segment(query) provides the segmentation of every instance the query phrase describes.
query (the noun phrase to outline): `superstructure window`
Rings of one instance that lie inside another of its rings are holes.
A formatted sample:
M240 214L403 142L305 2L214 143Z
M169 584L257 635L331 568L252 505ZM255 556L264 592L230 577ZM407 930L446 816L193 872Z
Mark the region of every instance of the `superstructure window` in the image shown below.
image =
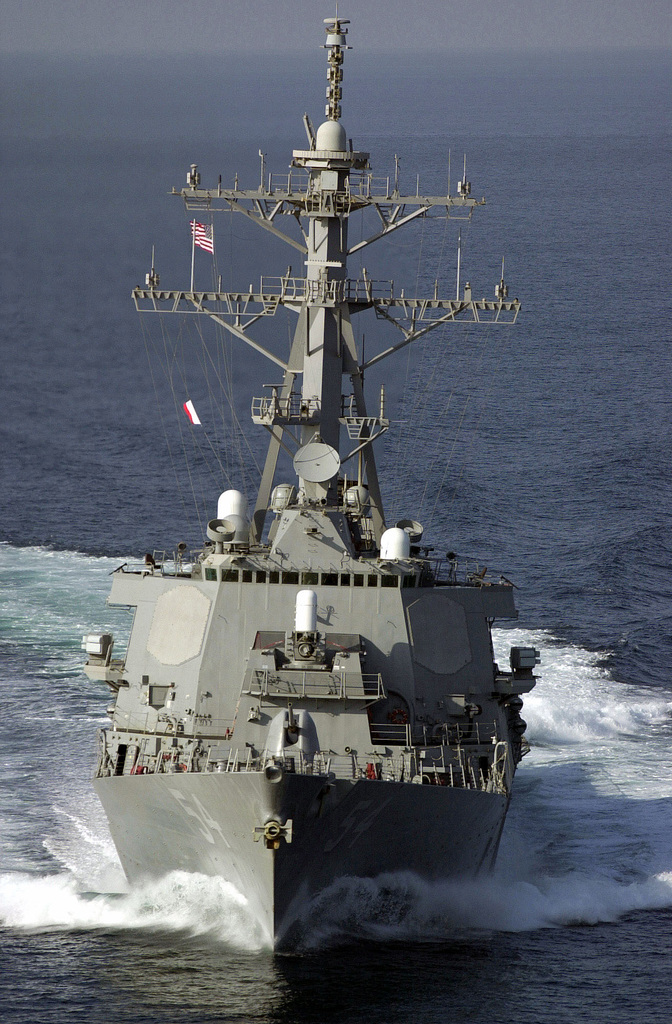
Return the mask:
M378 587L378 575L369 574L367 580L367 585L369 588Z
M217 572L216 568L205 568L205 577L206 581L217 581Z
M364 587L364 578L363 574L353 574L353 587Z
M321 579L322 585L333 586L338 586L338 573L322 573Z
M282 580L283 584L299 584L299 573L294 571L288 571L282 573Z
M382 575L381 580L381 586L389 588L395 588L399 586L400 577L396 575L390 574L388 575Z
M242 583L248 583L252 582L253 578L253 574L252 570L243 569L242 574Z
M269 584L278 584L279 582L280 576L279 572L274 570L269 572Z
M317 572L308 571L304 571L301 575L301 581L302 585L311 586L317 585L319 577Z
M265 583L267 578L267 573L263 570L258 570L256 573L256 583Z
M149 705L157 710L165 706L170 687L163 685L149 685Z
M342 573L340 576L340 586L350 586L350 575L346 573Z
M237 569L228 568L222 570L222 580L225 582L238 582L239 578L239 570Z

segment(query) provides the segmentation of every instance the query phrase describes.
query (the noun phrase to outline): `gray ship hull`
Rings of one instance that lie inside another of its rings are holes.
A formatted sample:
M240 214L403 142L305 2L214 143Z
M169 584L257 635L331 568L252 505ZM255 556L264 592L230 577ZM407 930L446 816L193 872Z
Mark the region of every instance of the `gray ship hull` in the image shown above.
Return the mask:
M454 788L363 780L338 780L325 787L325 778L286 774L279 784L270 783L261 772L198 775L180 774L96 779L95 788L107 814L117 850L128 879L134 881L178 870L222 877L233 884L248 901L248 909L262 931L268 944L277 947L291 941L294 924L309 911L310 898L342 876L373 877L388 872L410 870L426 880L472 875L490 868L495 859L508 802L502 794ZM276 847L266 841L262 829L271 820L288 827Z

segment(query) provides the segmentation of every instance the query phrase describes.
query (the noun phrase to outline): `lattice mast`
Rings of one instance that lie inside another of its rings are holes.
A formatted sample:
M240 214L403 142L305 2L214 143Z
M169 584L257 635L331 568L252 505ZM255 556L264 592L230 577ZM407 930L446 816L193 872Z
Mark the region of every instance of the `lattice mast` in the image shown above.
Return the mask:
M326 20L326 48L328 56L326 119L314 135L309 127L310 149L293 151L293 166L306 169L309 174L305 210L308 220L306 270L306 301L301 313L295 341L296 355L302 361L301 408L310 421L300 426L301 446L319 441L340 452L340 429L343 412L343 374L349 374L353 384L356 414L365 418L366 413L345 285L347 277L349 197L351 170L368 168L368 153L353 151L340 120L344 55L348 21L336 18ZM309 500L322 501L329 505L336 503L337 476L322 481L306 479L301 473L299 458L301 489ZM374 461L368 459L369 481L377 492ZM374 494L374 502L380 508L380 495ZM312 467L306 466L309 475L317 476Z
M304 119L310 148L293 151L292 170L280 184L266 173L262 151L259 189L223 188L221 182L213 189L201 189L198 166L192 165L187 177L187 187L172 192L182 197L188 210L212 213L229 210L243 214L302 253L306 269L305 276L262 280L259 292L162 291L153 265L144 289L134 289L136 307L143 312L174 311L208 316L283 369L283 379L264 396L253 400L252 419L272 433L251 528L251 542L261 539L281 446L292 454L299 481L299 501L332 508L337 504L340 464L357 457L364 469L377 541L385 527L372 444L388 427L382 403L373 416L367 412L362 385L363 371L443 323L460 321L514 323L520 307L517 299L510 300L503 276L495 289L495 300L473 299L469 283L454 299L439 298L437 286L432 297L421 299L395 296L392 282L373 282L367 275L352 281L347 276L347 257L420 217L434 215L470 217L474 208L486 201L473 199L465 171L455 195L429 196L399 193L397 169L393 181L375 182L370 172L368 152L354 151L340 120L344 58L348 20L337 17L325 19L327 60L326 120L314 131L307 115ZM370 308L400 331L402 339L363 362L359 361L350 317ZM249 329L262 316L273 315L282 304L299 316L287 362L255 341ZM365 208L376 211L379 228L362 242L348 246L348 216ZM302 242L286 234L275 224L278 216L291 213L301 225ZM347 427L348 451L341 453L341 427ZM294 451L286 445L290 437L299 448Z

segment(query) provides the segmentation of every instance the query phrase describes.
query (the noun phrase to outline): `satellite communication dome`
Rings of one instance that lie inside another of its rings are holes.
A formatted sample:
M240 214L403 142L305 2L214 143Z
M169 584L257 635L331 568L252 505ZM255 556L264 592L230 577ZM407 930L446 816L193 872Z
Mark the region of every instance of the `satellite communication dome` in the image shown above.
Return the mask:
M347 152L347 140L345 130L339 121L329 120L319 126L317 130L315 147L317 151L324 151Z

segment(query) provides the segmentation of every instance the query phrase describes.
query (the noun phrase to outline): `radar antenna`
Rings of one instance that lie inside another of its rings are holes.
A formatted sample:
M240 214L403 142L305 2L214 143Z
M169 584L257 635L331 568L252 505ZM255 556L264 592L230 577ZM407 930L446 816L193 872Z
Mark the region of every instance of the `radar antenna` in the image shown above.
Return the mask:
M340 102L342 95L341 83L343 78L343 51L351 48L346 45L345 38L348 30L344 26L350 23L348 19L340 19L337 12L335 18L324 19L327 37L324 47L329 51L327 77L328 81L327 94L327 103L325 109L325 114L329 120L338 121L341 115L341 109Z

